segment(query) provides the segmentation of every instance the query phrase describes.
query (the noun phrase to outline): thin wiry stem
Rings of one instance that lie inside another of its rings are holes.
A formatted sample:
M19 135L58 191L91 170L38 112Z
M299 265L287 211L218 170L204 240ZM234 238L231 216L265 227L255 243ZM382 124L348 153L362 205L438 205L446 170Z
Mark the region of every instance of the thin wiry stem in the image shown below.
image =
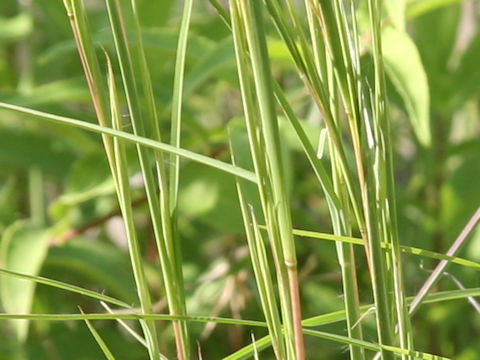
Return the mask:
M446 260L441 260L434 270L430 275L411 303L409 309L409 314L412 315L416 312L429 292L443 274L450 261ZM469 235L480 221L480 206L474 213L446 253L447 256L455 256L461 248L465 241Z

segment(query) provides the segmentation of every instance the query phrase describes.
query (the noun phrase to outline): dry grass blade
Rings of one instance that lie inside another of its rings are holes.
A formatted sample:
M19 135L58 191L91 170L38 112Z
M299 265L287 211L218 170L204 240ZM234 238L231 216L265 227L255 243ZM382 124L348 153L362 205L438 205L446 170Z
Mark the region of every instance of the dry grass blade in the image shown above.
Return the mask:
M436 283L440 278L449 264L449 260L441 260L434 270L430 275L417 294L412 302L409 307L409 313L413 314L417 311L423 300L431 289ZM455 256L464 244L468 236L474 229L480 220L480 206L472 216L460 233L452 245L445 254L448 256Z

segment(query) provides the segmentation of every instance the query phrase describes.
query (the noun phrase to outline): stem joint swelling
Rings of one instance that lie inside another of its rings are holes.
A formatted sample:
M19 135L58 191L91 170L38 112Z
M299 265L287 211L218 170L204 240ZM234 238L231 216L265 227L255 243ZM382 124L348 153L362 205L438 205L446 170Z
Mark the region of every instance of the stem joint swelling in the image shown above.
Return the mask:
M285 258L284 263L286 267L289 271L296 271L297 269L297 262L296 258L294 259L286 259Z

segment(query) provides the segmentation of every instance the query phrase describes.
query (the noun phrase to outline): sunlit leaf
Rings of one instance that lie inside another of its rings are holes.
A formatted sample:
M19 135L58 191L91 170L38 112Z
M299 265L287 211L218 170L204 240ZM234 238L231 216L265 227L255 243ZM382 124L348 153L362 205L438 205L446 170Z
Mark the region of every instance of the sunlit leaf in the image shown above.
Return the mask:
M395 29L391 27L386 27L382 34L382 48L384 56L386 71L389 77L404 101L412 127L420 143L424 146L428 147L431 142L430 117L429 109L430 105L428 82L417 48L413 42L406 33Z

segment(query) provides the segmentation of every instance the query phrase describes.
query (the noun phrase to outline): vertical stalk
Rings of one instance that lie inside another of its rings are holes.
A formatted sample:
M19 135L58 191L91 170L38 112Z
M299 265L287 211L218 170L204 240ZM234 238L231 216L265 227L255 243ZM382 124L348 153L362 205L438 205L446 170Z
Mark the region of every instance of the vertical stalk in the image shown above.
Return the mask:
M363 339L362 325L359 321L360 317L360 311L357 279L356 276L356 269L353 245L340 242L336 242L337 254L341 268L344 300L346 313L347 330L349 337L357 339ZM342 236L352 236L351 225L349 217L349 212L348 193L345 186L345 181L339 166L339 159L334 148L329 141L332 164L332 174L335 190L341 204L339 208L330 207L330 211L333 225L334 234ZM337 97L338 90L334 82L332 64L327 61L327 77L332 99L331 105L332 107L331 111L335 116L334 120L340 133L341 127L339 119L339 101ZM364 349L350 345L350 356L351 360L360 360L365 358Z
M182 98L184 75L186 52L189 27L191 14L192 10L193 0L185 0L184 7L178 43L175 67L174 86L172 99L171 132L171 145L178 147L181 145L181 130L182 118L181 114L182 110ZM177 206L177 201L179 181L180 156L170 155L170 209L173 214Z
M291 323L285 325L293 327L290 329L286 328L287 335L290 330L294 341L295 358L299 360L305 359L305 355L301 322L301 309L295 248L292 233L288 194L286 190L280 150L279 130L275 111L271 73L265 37L262 12L263 3L256 1L236 1L237 5L244 20L244 27L250 55L255 88L257 95L261 126L261 135L264 140L265 148L265 155L272 192L269 201L274 204L273 213L266 213L267 223L269 218L274 218L271 229L271 237L277 235L279 239L283 260L281 254L277 259L279 266L285 267L287 272L291 311Z
M151 301L148 287L143 269L142 260L137 241L133 221L133 215L131 207L131 199L129 199L129 184L123 146L118 140L114 141L106 135L102 136L107 157L117 191L118 198L125 223L128 238L129 250L142 312L146 314L151 313ZM107 96L100 73L98 62L90 35L90 31L82 2L77 0L63 0L67 12L90 92L98 121L103 127L113 123L107 120L109 116L107 112L108 105ZM155 325L153 321L140 321L147 341L150 359L155 360L159 359L158 346ZM114 119L118 115L118 111L112 105L112 115ZM111 99L113 105L115 101L112 93Z
M247 203L240 179L236 178L236 182L237 192L241 209L250 255L264 314L272 341L272 345L275 355L278 360L286 359L286 351L280 316L278 311L277 302L275 295L273 282L270 273L270 269L264 242L256 221L253 209ZM235 164L235 153L242 150L236 146L234 142L230 138L232 158L232 163Z
M121 210L125 223L129 249L133 272L141 305L142 313L147 314L152 313L152 305L147 281L143 266L143 260L139 243L136 234L135 229L129 178L125 146L120 139L114 137L113 144L113 152L115 160L115 169L112 169L112 174L115 179L117 194ZM112 121L114 129L119 130L122 128L121 117L114 79L113 72L109 62L109 81L111 108ZM144 330L149 353L151 359L160 360L157 335L154 321L145 321Z
M174 315L184 315L186 311L179 245L174 237L173 228L169 204L169 196L163 158L163 154L155 154L157 176L155 176L151 168L151 152L138 144L137 151L144 180L148 203L159 254L170 313ZM117 55L119 63L133 130L135 135L145 136L147 127L140 104L140 94L137 84L137 73L134 64L134 59L128 44L124 18L121 3L117 0L106 0L108 13L111 25ZM140 39L140 47L137 55L140 59L140 79L149 105L146 110L155 137L160 138L158 125L151 86L142 43ZM190 355L187 326L185 321L174 321L173 325L178 357L180 360L189 359ZM138 19L134 19L136 26L136 36L140 38ZM160 200L157 196L156 183L160 186ZM134 10L136 9L135 2L132 3Z
M151 214L157 246L171 315L187 315L182 266L181 248L176 228L176 211L172 209L172 204L176 204L176 193L174 202L170 197L172 186L168 184L166 168L163 154L155 151L156 168L160 192L159 201L159 207L154 204L155 210ZM158 114L156 108L152 84L142 39L136 0L131 0L137 45L136 57L138 61L141 83L147 103L145 113L152 132L151 137L155 140L162 141ZM186 321L174 321L173 325L177 348L177 353L180 359L190 357L188 326ZM185 45L179 45L183 54L186 49L186 42L188 31L183 36ZM183 16L189 19L191 10L191 5ZM182 85L174 92L174 99L176 91L181 93ZM180 64L180 71L183 75L183 64ZM178 173L177 175L177 192L178 190ZM181 101L177 104L181 107Z
M347 329L349 337L359 339L363 339L363 335L361 323L359 323L360 316L358 286L356 276L356 270L354 253L352 245L338 242L336 244L338 258L342 273L342 280L346 315ZM313 54L317 70L323 81L327 84L330 97L330 112L333 116L333 121L337 130L338 137L341 138L341 128L339 112L340 108L340 103L338 97L338 90L335 80L334 67L321 42L321 30L316 22L315 12L311 7L309 1L306 4L309 27L313 45ZM336 235L351 236L351 229L349 211L348 192L345 186L345 180L340 167L338 152L329 140L329 145L332 162L332 176L336 194L338 197L338 205L329 202L329 210L332 221L333 230ZM350 345L350 358L353 360L366 358L363 349Z
M295 358L293 331L287 273L284 265L282 248L278 236L278 225L275 216L275 204L272 200L272 192L270 180L268 176L264 140L261 134L261 127L259 123L259 112L253 97L253 85L251 82L251 73L248 64L248 56L247 43L244 30L245 26L245 20L241 16L238 1L232 2L232 31L234 40L238 74L249 141L262 208L266 221L276 272L281 309L285 330L285 337L284 337L287 359L291 359Z
M380 197L383 215L383 226L385 230L386 241L391 247L391 251L386 253L391 259L394 299L397 318L397 323L401 348L409 350L413 350L413 340L411 334L411 327L407 309L403 279L403 270L401 264L401 254L398 236L394 177L394 173L390 122L388 121L385 102L386 96L385 76L381 45L381 0L368 0L372 35L373 53L375 76L374 106L381 138L380 144L383 159L380 177L381 175L385 181L385 188ZM402 359L411 359L411 357L406 355L402 355Z

